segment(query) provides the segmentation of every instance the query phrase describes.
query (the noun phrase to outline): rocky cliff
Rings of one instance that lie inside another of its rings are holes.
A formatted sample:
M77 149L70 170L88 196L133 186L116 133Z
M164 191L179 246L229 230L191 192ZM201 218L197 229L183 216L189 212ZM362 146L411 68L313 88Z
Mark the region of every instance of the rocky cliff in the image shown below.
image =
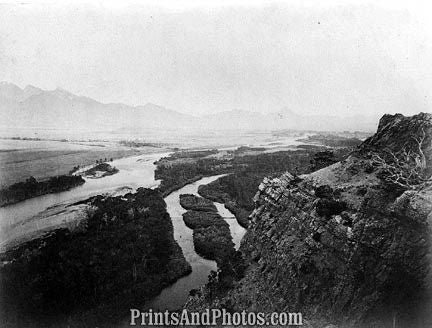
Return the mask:
M264 179L255 198L255 209L252 214L252 223L240 246L248 266L245 277L239 281L224 295L216 298L208 297L206 302L213 306L227 307L234 310L302 312L306 327L323 327L333 325L341 327L432 327L432 319L427 313L431 306L430 300L432 280L430 273L431 262L432 186L430 179L432 167L432 115L422 113L411 117L385 115L381 120L376 134L365 141L343 161L307 175L296 177L287 172L278 178ZM188 304L196 308L199 303L197 297Z

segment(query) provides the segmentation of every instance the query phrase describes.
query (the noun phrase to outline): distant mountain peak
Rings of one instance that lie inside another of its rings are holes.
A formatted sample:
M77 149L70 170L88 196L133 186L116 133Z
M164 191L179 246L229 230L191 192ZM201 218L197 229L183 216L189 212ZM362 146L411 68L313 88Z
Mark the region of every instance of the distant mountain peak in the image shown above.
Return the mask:
M375 128L376 123L366 117L345 118L334 116L317 115L303 116L286 107L276 112L267 113L250 111L238 108L196 116L187 113L187 108L180 112L149 102L142 106L132 106L121 103L103 103L88 97L74 94L59 87L53 90L44 90L29 84L23 89L11 83L4 81L0 83L0 122L7 124L26 127L30 126L51 127L65 126L69 127L71 121L80 122L79 126L91 129L95 128L94 122L98 122L100 127L116 128L135 126L156 128L221 130L275 130L286 129L323 131L356 130L364 130L369 131Z
M26 90L32 90L43 91L43 90L39 88L32 85L28 85L24 88L24 92Z
M18 86L12 83L5 81L0 81L0 86L12 86L20 89Z
M68 99L70 100L80 98L74 94L73 94L66 90L59 87L58 86L55 90L49 91L49 93L58 97L65 98L63 99Z
M11 89L22 90L20 87L12 83L5 81L1 81L0 83L0 87L5 88Z
M3 81L1 82L0 83L0 96L4 97L8 99L19 100L23 92L23 90L15 84L4 81Z
M236 108L231 110L223 111L214 114L219 115L233 114L236 115L249 115L260 114L255 112L254 112Z
M160 108L167 109L159 105L149 102L147 103L143 106L140 107L145 108Z
M62 88L58 87L57 88L53 90L53 92L63 94L71 94L70 92Z

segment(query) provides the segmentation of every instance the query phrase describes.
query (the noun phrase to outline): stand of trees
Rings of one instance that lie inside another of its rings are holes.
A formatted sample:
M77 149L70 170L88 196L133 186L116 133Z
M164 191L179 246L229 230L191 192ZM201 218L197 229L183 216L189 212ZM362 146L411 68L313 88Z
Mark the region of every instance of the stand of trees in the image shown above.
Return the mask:
M38 182L34 177L29 177L26 181L17 183L0 190L0 206L4 206L12 204L31 198L46 194L64 191L82 184L86 181L80 176L62 175L53 177L47 180Z
M163 199L156 191L141 188L134 194L127 194L125 198L97 196L91 200L91 205L95 209L76 231L72 232L65 229L55 231L46 236L27 243L1 256L4 264L0 269L2 292L0 296L0 316L5 326L23 327L30 322L30 326L59 327L79 326L84 323L88 326L114 324L118 320L128 316L130 307L136 307L158 294L162 289L180 277L189 273L191 268L184 258L181 249L173 239L173 227Z

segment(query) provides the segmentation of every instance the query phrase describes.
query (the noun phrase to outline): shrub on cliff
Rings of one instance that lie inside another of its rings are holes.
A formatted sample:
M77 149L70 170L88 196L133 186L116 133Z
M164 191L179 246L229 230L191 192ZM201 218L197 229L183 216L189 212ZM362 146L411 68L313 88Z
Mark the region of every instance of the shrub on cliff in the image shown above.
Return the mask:
M318 200L316 207L316 211L319 216L330 217L333 215L337 215L341 213L347 209L347 205L345 202L337 200L325 198L322 198Z
M321 152L317 152L313 157L313 158L310 162L310 170L312 171L316 171L323 168L333 164L337 162L338 160L335 156L334 152L332 151L326 150Z
M331 199L333 196L333 189L328 185L324 185L317 187L315 190L315 196L319 198L326 198Z

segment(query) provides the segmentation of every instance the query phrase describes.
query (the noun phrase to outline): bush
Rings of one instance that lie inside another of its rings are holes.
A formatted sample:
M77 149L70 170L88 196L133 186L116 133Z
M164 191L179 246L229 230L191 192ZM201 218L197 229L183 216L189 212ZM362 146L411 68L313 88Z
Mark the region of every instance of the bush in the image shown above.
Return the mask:
M317 187L315 190L315 196L319 198L326 198L330 199L333 198L333 189L328 185L324 185Z
M343 211L347 209L347 207L346 203L342 201L324 198L320 199L319 198L316 208L317 213L319 216L328 217L328 218L333 215L337 215L342 213Z

